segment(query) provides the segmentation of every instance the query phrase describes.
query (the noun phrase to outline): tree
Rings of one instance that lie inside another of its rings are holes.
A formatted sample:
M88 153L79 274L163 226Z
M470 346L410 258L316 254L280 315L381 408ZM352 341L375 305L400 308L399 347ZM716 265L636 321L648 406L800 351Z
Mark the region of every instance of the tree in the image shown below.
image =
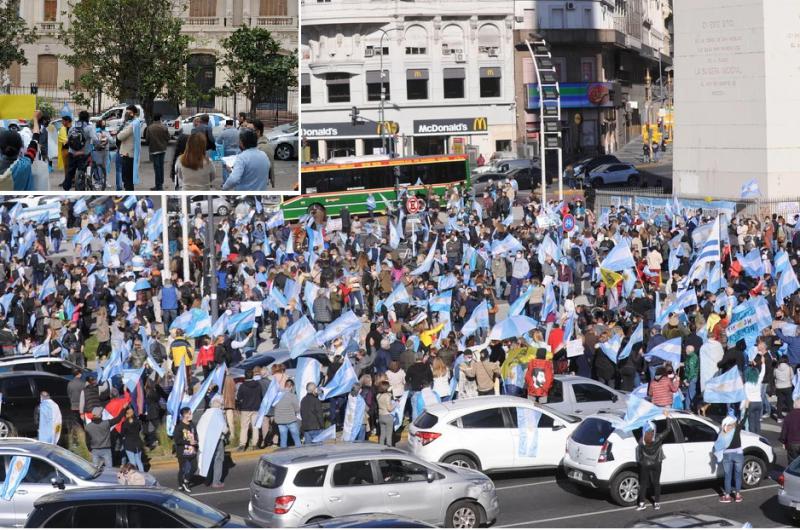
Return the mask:
M280 44L274 39L269 31L263 28L242 26L229 37L220 42L224 52L218 64L226 73L228 80L227 84L233 92L244 94L250 102L250 114L254 116L259 96L267 94L271 95L280 90L286 90L292 86L296 86L297 54L281 54Z
M72 87L76 93L92 96L99 92L111 95L120 101L135 101L141 104L148 119L152 117L153 101L161 96L176 102L185 100L192 90L186 75L186 66L189 56L190 37L181 34L182 21L177 15L185 6L181 0L69 0L71 11L64 13L69 16L67 27L62 27L61 38L70 53L63 56L67 63L76 68L83 67L85 72L80 79L79 87Z
M29 28L25 20L19 16L21 0L0 0L0 46L0 80L4 79L5 73L15 62L22 65L29 64L22 50L22 46L37 41L37 35Z

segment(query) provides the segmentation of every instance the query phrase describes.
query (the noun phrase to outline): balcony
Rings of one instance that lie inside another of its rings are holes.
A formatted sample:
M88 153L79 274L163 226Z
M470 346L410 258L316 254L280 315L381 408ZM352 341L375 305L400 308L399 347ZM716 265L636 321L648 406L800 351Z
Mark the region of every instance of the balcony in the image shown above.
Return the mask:
M53 21L49 21L45 22L37 22L36 27L38 33L43 34L54 34L58 32L60 28L60 23Z
M223 25L222 17L187 17L184 22L184 26L201 27L211 27Z
M288 28L296 29L298 25L295 17L287 16L269 16L265 17L255 17L251 18L251 26L273 28L289 29Z

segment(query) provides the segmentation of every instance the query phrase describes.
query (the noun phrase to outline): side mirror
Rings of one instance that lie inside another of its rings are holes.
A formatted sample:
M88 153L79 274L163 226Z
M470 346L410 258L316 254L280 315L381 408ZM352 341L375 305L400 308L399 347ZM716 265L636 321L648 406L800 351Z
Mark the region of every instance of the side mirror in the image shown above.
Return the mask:
M553 426L552 430L554 431L558 431L567 428L565 427L567 426L562 423L555 423Z
M432 471L428 471L426 477L426 479L428 483L432 483L435 480L436 476Z
M63 478L61 477L53 477L51 480L51 485L55 488L59 489L60 490L64 490L65 488L65 482Z
M612 402L615 403L619 400L619 396L615 394L614 394L611 399Z

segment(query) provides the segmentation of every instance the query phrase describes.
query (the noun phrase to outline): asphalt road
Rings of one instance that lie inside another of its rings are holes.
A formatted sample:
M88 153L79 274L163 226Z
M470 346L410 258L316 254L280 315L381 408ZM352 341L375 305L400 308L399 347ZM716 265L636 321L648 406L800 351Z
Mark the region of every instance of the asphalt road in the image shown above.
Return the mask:
M495 526L508 527L623 527L645 518L680 511L688 511L727 518L744 523L749 522L755 527L773 527L790 525L791 521L776 501L777 485L774 480L780 472L781 467L773 466L771 477L763 481L759 488L743 491L744 503L722 504L718 501L721 483L709 482L662 488L662 510L656 513L649 507L645 512L638 512L633 508L623 508L614 504L600 493L582 493L559 473L553 470L497 474L493 475L501 507L501 515ZM249 498L249 483L259 459L237 454L238 464L229 470L223 490L215 490L202 485L193 487L191 495L223 511L246 517ZM176 470L158 470L153 473L163 485L172 487L176 486ZM772 420L767 420L768 429L763 434L776 444L778 427ZM784 465L786 460L785 452L778 448L778 464Z

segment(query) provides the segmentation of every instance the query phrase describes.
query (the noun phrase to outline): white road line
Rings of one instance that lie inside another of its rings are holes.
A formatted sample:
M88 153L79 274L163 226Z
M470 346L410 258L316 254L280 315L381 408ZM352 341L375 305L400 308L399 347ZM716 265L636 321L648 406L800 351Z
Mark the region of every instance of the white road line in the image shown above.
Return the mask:
M541 485L548 484L556 483L556 480L548 480L546 481L536 482L520 484L506 486L496 487L495 489L498 491L521 488L524 487Z
M190 495L193 497L196 497L222 494L238 492L247 491L251 489L248 487L244 488L239 488L227 490L223 490L206 492L199 493Z
M552 522L557 521L598 515L623 511L630 511L635 509L635 506L631 506L591 512L571 515L543 519L516 523L499 525L501 527L508 527L527 526ZM659 504L663 505L683 502L715 497L719 497L719 494L713 493L685 498L663 501ZM747 492L751 492L771 488L777 488L777 484L762 486L755 488L744 490L743 493L747 497Z

